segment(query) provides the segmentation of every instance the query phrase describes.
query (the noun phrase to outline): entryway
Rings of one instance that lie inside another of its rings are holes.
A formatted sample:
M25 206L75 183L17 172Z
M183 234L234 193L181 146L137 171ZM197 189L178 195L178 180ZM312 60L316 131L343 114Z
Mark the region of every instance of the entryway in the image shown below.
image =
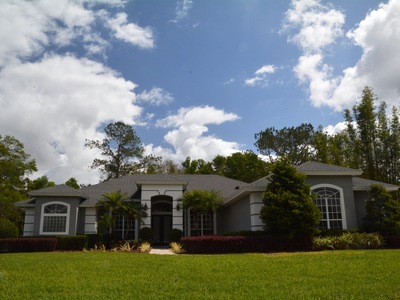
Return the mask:
M154 236L153 241L153 246L167 246L169 241L169 234L172 228L172 197L168 196L156 196L152 198L151 221L151 227L153 231Z

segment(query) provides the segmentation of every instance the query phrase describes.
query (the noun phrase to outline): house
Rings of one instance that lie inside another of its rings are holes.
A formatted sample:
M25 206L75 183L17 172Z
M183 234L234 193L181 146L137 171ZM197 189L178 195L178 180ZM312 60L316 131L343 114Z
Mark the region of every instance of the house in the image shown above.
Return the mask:
M63 184L30 192L30 199L15 204L25 210L24 236L93 234L97 232L96 204L106 192L120 191L127 194L131 200L140 203L148 215L140 222L123 213L114 216L116 221L115 231L121 239L137 239L140 227L149 227L153 229L155 243L161 244L167 242L169 231L174 228L182 230L185 236L219 234L245 230L263 230L263 224L259 217L262 206L262 195L268 182L265 177L250 184L216 175L186 174L135 174L75 190ZM354 229L362 227L362 219L365 214L365 206L371 184L380 184L390 191L398 190L398 186L359 178L362 171L315 162L307 162L297 167L298 171L306 174L306 182L317 196L315 202L321 213L320 227L328 229ZM219 191L224 200L222 206L216 214L197 211L193 209L183 209L181 199L184 192L198 189Z

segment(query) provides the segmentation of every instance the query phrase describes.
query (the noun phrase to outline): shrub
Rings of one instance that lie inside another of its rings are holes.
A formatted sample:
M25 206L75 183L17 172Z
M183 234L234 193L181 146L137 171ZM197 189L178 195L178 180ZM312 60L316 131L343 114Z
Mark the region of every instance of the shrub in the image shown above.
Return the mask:
M400 249L400 235L391 235L386 237L385 236L385 240L387 248L396 249Z
M88 243L88 237L85 235L78 235L76 236L56 236L57 242L56 250L82 250L87 247Z
M117 252L132 252L137 250L138 246L138 244L134 242L125 241L117 245L113 248L110 250Z
M170 247L172 252L176 254L179 254L184 252L182 244L176 242L172 242L171 244L170 242Z
M288 236L278 235L266 235L264 236L208 236L188 237L184 237L181 241L186 252L187 253L196 254L211 254L234 253L248 253L257 252L261 253L295 251L310 251L312 248L312 240L311 236L298 236L294 238L289 238Z
M181 239L183 234L182 230L175 228L173 228L169 233L169 241L172 242L180 242Z
M9 238L7 239L0 239L0 252L4 253L25 252L43 252L54 251L57 243L57 238Z
M152 248L150 243L148 242L142 242L144 243L140 244L138 248L139 252L143 253L147 253L151 251Z
M141 241L145 241L150 243L154 240L153 239L154 234L152 229L148 227L144 227L140 229L139 233L139 237Z
M17 238L19 234L19 232L18 228L14 223L7 219L0 219L0 238Z
M341 235L321 237L315 237L313 244L313 249L317 251L328 250L336 250L359 249L375 249L382 248L384 243L382 238L379 234L375 233L346 232Z
M242 230L244 231L238 231L229 233L221 234L224 236L265 236L269 234L265 231L258 230L260 231Z
M111 242L111 235L109 234L87 234L88 241L87 244L87 248L89 249L93 249L100 246L101 245L108 249L110 248Z

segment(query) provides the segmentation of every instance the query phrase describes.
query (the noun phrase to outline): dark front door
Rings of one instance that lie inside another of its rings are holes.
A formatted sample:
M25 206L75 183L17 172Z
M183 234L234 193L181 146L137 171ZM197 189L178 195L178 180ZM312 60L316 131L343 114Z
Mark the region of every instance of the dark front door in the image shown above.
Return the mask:
M172 215L152 215L152 227L154 234L154 239L153 244L156 246L164 246L168 245L169 235L170 230L171 232L172 226Z

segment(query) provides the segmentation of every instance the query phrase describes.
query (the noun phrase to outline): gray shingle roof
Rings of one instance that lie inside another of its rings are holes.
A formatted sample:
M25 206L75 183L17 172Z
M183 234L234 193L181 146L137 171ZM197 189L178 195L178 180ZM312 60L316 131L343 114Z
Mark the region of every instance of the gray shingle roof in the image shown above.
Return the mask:
M353 177L353 189L357 191L366 190L370 190L370 186L373 184L381 185L382 186L386 188L387 190L392 191L397 191L399 187L399 186L386 183L357 177Z
M343 175L358 176L362 174L362 171L354 169L333 165L317 162L311 161L307 161L309 162L304 163L301 165L296 167L298 171L303 173L307 175Z
M38 196L65 196L80 197L84 197L81 191L82 190L74 189L65 184L60 184L62 185L57 185L37 190L32 191L28 193L31 197Z
M87 200L82 203L82 206L93 206L99 201L104 193L120 191L127 194L131 198L137 198L136 194L143 183L159 183L166 184L179 183L185 185L187 191L198 189L211 190L216 190L220 192L222 197L226 198L242 187L250 185L249 184L236 180L217 175L201 174L133 174L120 178L111 180L94 185L82 188L81 192L86 196Z

